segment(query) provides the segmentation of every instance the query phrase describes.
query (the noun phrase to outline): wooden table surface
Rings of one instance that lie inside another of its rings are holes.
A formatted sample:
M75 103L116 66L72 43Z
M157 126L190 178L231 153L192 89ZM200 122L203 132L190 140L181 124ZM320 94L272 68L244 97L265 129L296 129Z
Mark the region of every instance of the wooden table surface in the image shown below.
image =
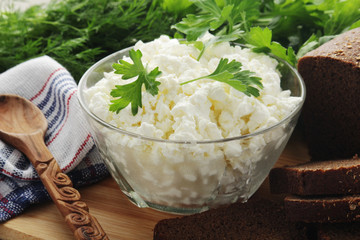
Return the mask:
M96 184L79 189L82 197L82 200L86 202L90 209L90 213L95 216L111 240L151 240L153 235L153 228L158 221L165 218L175 217L176 215L169 214L146 208L142 209L137 207L129 201L121 191L113 179L110 177ZM49 202L30 207L23 214L0 225L0 238L3 240L69 240L73 239L72 233L68 228L53 202ZM295 131L284 151L275 166L291 165L307 161L309 160L306 145L298 131ZM256 193L257 194L264 195L271 198L277 196L272 196L269 192L267 179Z

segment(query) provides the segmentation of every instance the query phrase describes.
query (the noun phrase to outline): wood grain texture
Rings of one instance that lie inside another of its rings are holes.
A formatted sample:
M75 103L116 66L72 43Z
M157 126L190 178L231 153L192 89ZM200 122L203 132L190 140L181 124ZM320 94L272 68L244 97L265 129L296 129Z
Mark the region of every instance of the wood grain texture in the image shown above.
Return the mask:
M153 228L160 219L176 217L176 215L161 212L146 208L142 209L137 207L129 201L119 188L112 178L108 178L96 184L79 189L83 200L87 202L92 214L98 219L110 240L151 240L153 235ZM56 207L51 202L34 206L27 210L23 214L0 225L0 235L3 240L16 240L20 239L39 240L68 240L73 238L71 231L63 224L63 220L58 217L58 213ZM300 132L296 131L290 140L284 151L275 166L291 165L308 161L310 159L307 152L307 147L303 140ZM256 194L275 199L281 199L284 195L273 195L269 193L268 180L266 180Z
M29 101L21 97L14 95L0 95L0 138L21 151L25 154L35 168L41 180L58 209L77 240L104 240L108 239L106 234L96 219L89 213L89 209L86 203L81 200L80 193L74 188L70 179L67 175L63 173L51 153L46 146L44 140L44 135L47 129L47 122L41 111L33 104Z

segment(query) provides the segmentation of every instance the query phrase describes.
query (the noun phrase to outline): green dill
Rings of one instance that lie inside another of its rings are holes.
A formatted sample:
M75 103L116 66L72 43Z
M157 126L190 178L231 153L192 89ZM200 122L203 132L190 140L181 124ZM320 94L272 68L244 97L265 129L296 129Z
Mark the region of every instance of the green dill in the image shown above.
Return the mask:
M86 0L82 1L74 0L53 1L46 9L35 5L24 12L13 10L3 10L0 14L0 73L28 59L44 55L49 55L67 68L77 81L88 68L97 61L109 54L132 45L139 40L148 41L158 37L162 34L174 34L170 26L178 21L173 14L165 10L160 1L142 0ZM176 16L182 18L181 11Z

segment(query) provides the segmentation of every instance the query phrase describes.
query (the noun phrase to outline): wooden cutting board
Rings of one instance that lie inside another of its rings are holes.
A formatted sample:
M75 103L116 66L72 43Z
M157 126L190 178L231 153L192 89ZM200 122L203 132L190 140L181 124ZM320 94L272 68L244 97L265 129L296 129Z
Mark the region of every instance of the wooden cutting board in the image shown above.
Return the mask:
M113 179L110 177L96 184L79 189L83 200L88 204L91 214L96 217L111 240L151 240L153 235L153 228L160 219L175 217L178 215L169 214L150 209L142 209L137 207L129 201L121 191ZM68 240L73 239L72 233L67 227L56 207L52 202L32 206L19 216L0 225L0 240ZM283 153L275 166L292 165L308 161L310 158L308 154L306 145L299 131L295 131ZM270 194L267 179L256 193L257 194L271 198L279 197Z

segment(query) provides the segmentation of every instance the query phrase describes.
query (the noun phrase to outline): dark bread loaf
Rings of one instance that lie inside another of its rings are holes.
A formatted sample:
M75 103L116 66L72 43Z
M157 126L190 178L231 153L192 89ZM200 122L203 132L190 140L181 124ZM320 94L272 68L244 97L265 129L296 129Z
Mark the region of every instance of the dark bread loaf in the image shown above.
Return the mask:
M287 219L294 222L319 223L348 222L360 221L360 195L340 196L335 196L307 197L291 196L292 195L285 197L284 201L284 205L286 213Z
M360 159L355 155L352 159L342 160L334 160L310 162L294 166L279 167L274 168L270 171L269 175L270 191L275 194L283 193L287 193L299 195L311 195L360 194Z
M283 204L263 199L251 199L246 203L235 203L226 207L209 210L205 212L188 216L162 220L157 223L154 230L154 240L186 240L190 239L195 240L243 239L244 240L269 239L276 240L307 239L307 231L305 225L297 223L289 223L286 220Z
M308 53L298 61L298 70L305 82L307 94L302 113L302 119L310 154L313 160L323 160L349 158L356 154L360 153L360 140L359 136L360 130L360 102L359 98L360 86L360 28L356 28L340 35L316 49Z
M320 224L322 225L317 226L317 240L360 240L360 223L356 222L356 223L344 223L324 224Z

